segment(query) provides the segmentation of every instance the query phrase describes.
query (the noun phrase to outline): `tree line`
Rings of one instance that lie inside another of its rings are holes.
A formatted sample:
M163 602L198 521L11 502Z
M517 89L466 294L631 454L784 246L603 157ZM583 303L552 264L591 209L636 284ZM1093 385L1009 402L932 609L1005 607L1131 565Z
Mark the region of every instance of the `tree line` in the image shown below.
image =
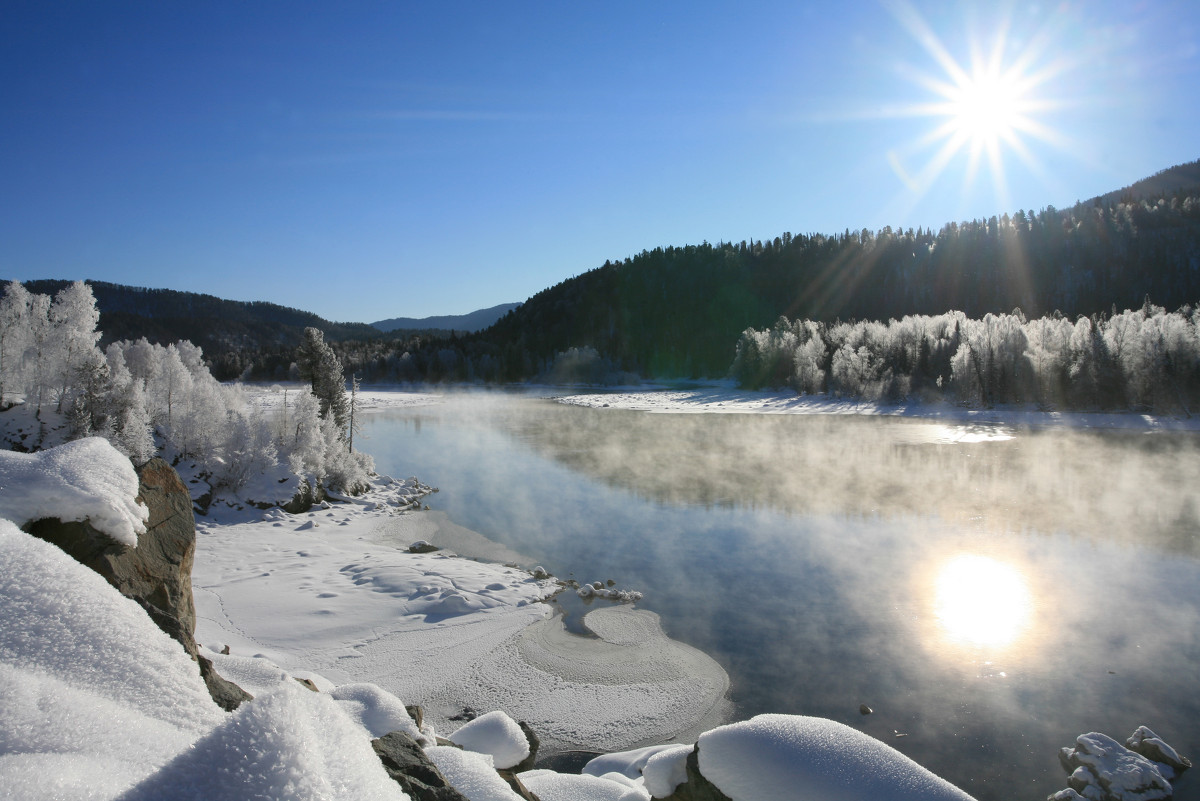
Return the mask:
M955 308L973 320L1022 308L1031 318L1110 314L1113 308L1138 308L1147 295L1169 309L1200 301L1200 189L1193 178L1197 163L1165 172L1153 186L1173 189L1158 197L1140 197L1132 188L1113 198L1098 198L1063 211L1053 208L944 225L939 231L919 228L847 231L832 236L783 234L771 240L656 248L597 268L538 293L485 331L456 338L423 337L371 343L338 342L339 354L370 380L518 381L550 375L565 356L588 349L615 373L657 377L720 377L726 373L742 330L769 327L779 316L833 324L840 320L880 320L908 315L938 315Z
M801 393L891 402L907 399L946 399L989 408L997 403L1034 404L1045 409L1125 409L1186 414L1200 402L1200 312L1187 306L1170 313L1146 300L1139 309L1077 317L1074 321L1058 313L1030 320L1020 310L974 318L958 311L933 316L909 315L898 320L827 324L820 321L779 319L771 329L747 329L740 337L731 373L743 388L790 387Z
M281 412L269 417L250 404L241 385L220 383L210 372L201 349L187 340L164 345L142 339L113 341L103 351L99 348L98 311L90 286L82 282L69 283L53 297L27 291L21 283L10 282L0 300L0 410L8 409L21 399L41 426L41 434L58 421L66 426L68 439L101 435L139 465L157 454L175 462L186 459L198 462L213 488L241 489L254 475L285 464L299 479L353 494L365 489L374 464L369 456L351 451L351 408L340 363L318 328L306 328L302 347L293 353L299 371L312 387L290 393Z

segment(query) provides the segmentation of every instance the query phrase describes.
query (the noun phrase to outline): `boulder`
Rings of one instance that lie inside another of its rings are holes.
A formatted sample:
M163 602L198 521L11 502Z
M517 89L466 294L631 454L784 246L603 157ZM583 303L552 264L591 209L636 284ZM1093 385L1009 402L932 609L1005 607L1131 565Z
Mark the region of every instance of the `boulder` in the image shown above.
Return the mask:
M403 732L394 731L372 741L372 747L380 759L386 771L414 801L466 801L465 797L449 785L442 773L413 739Z
M722 792L699 772L699 744L687 755L686 766L687 780L679 785L671 795L666 797L665 801L733 801Z
M55 519L33 521L24 528L29 533L58 546L78 561L101 575L116 589L142 606L159 627L182 645L191 658L197 662L215 701L225 709L231 709L250 696L235 685L223 679L200 657L194 637L195 615L191 578L196 543L195 526L190 494L174 469L165 460L154 458L138 469L139 483L138 499L150 511L145 532L139 535L137 548L126 547L84 522L65 522Z
M1160 765L1129 749L1102 733L1093 732L1078 736L1074 747L1060 749L1059 759L1068 774L1068 788L1089 801L1161 801L1172 798L1172 786L1160 770ZM1066 797L1055 794L1059 801Z

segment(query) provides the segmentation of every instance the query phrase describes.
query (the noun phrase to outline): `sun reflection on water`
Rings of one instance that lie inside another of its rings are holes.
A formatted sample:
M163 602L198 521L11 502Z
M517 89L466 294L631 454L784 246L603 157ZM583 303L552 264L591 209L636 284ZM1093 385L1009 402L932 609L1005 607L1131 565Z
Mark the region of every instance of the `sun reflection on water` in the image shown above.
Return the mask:
M934 611L944 633L953 642L978 648L1000 649L1013 645L1030 626L1033 607L1031 594L1025 576L1012 565L986 556L963 554L950 559L943 565L935 580Z

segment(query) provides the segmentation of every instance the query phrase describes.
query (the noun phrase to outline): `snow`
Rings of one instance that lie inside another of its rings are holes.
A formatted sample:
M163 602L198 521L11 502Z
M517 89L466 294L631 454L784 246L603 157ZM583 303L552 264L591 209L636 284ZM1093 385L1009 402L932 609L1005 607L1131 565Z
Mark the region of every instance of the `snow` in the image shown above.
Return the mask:
M221 673L251 691L277 683L281 674L317 676L317 686L372 683L388 694L425 707L427 724L439 731L453 731L459 725L449 719L467 706L486 711L498 710L530 724L541 739L543 753L579 748L614 750L690 735L727 720L727 675L709 656L666 638L654 614L624 607L592 611L584 622L600 636L594 640L570 634L545 604L536 603L562 589L552 578L538 579L521 568L474 561L448 548L428 554L409 554L408 545L420 538L440 546L488 548L437 513L402 510L391 498L405 492L406 484L381 478L368 494L351 503L323 505L301 514L221 508L197 519L197 552L192 576L197 612L197 638ZM230 647L230 656L208 653Z
M1153 801L1172 798L1172 788L1160 766L1143 756L1128 749L1105 734L1094 732L1078 736L1074 748L1064 749L1063 763L1075 766L1070 778L1070 784L1083 798L1098 801L1117 798L1121 801Z
M699 772L734 801L756 801L760 799L838 799L842 801L935 801L939 799L970 800L968 795L883 743L843 724L821 718L769 714L709 731L699 738Z
M406 799L404 792L387 774L360 728L340 711L331 696L285 684L272 693L243 705L219 726L124 796L121 801L156 801L164 798L201 801L217 798L320 799L354 801L361 799Z
M1068 427L1080 429L1200 430L1200 418L1179 419L1166 416L1129 413L1047 412L1021 408L971 409L944 403L904 403L893 405L835 398L827 395L799 395L793 391L755 391L738 389L731 381L721 381L679 390L643 390L569 395L556 398L559 403L586 407L634 410L656 413L786 414L875 415L917 417L959 424L999 423L1014 426Z
M135 602L120 595L97 574L79 564L57 548L20 531L9 521L0 520L0 602L4 623L0 630L0 784L15 798L109 798L148 775L189 746L225 717L211 700L196 667L179 644L164 634Z
M490 756L460 749L450 746L433 746L425 749L426 753L451 785L470 801L524 801L496 772Z
M137 535L144 532L148 509L137 502L139 482L131 462L103 438L89 437L31 454L0 451L0 518L11 520L19 526L45 518L57 518L65 522L88 521L93 527L129 547L137 547Z
M519 774L522 783L542 801L650 801L650 794L637 782L617 773L604 776L560 774L547 770L534 770Z
M528 740L517 722L503 712L496 710L480 716L466 724L449 736L449 740L467 750L490 755L497 769L506 769L513 768L529 756L530 750Z
M661 798L671 795L679 785L687 780L686 767L687 758L693 749L687 746L678 746L665 749L651 756L642 770L645 786L652 796Z

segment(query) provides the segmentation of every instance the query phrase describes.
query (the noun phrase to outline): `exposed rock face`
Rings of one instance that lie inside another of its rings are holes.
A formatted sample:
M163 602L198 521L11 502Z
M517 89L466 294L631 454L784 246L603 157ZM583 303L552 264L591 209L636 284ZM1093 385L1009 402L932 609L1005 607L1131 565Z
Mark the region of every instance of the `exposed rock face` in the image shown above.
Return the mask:
M700 755L698 743L687 756L686 765L687 780L677 787L674 792L663 801L733 801L700 773L698 760Z
M451 786L418 744L408 735L399 731L394 731L372 741L372 746L389 774L414 801L466 801L465 797Z
M140 604L160 628L181 644L190 656L200 664L201 672L215 701L228 711L251 697L235 685L221 678L199 655L194 637L195 617L191 578L195 549L195 527L190 494L173 468L163 460L155 458L139 468L139 499L149 510L146 532L138 536L138 547L130 548L118 543L86 522L65 523L56 519L37 520L25 527L29 533L58 546L78 561L101 575L118 591Z

